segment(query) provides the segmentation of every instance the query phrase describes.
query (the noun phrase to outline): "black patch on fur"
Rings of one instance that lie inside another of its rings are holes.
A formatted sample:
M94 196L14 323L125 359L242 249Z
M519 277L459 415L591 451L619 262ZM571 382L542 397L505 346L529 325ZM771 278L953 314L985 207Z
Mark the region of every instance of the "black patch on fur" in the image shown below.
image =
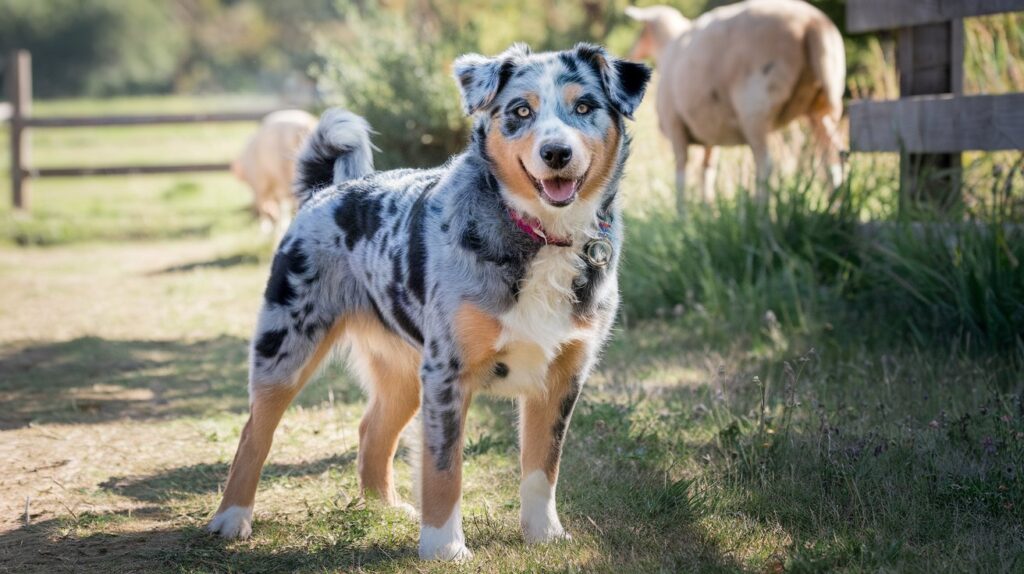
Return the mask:
M716 90L713 89L710 94L710 97L713 102L719 102L719 96Z
M340 200L334 210L334 219L337 226L345 232L345 245L351 251L357 242L363 239L371 239L378 230L382 224L380 197L371 193L365 188L352 186L348 188L341 196Z
M453 450L457 441L458 441L461 429L461 405L456 407L447 409L441 412L442 438L442 442L440 446L440 452L436 454L435 459L436 468L440 471L446 471L451 467L452 461Z
M578 62L576 58L570 53L566 52L560 52L558 56L561 62L566 68L570 73L576 73L578 69Z
M258 340L254 348L259 355L265 358L272 358L277 355L288 333L287 329L281 329L279 330L273 330L264 332Z
M478 232L475 221L469 220L464 228L460 238L460 244L463 248L478 254L479 255L483 249L483 241Z
M411 209L408 253L409 287L413 295L421 304L425 302L427 250L425 228L426 215L424 211L429 195L439 180L435 179L426 186Z
M767 75L768 75L773 68L774 66L774 62L769 62L763 66L762 69L762 74Z
M552 468L558 464L566 431L571 415L581 391L581 385L578 376L574 376L570 382L570 387L566 394L562 399L559 406L559 416L556 420L552 428L552 447L548 457L548 468Z
M289 249L278 251L275 255L272 265L270 276L263 296L267 302L283 306L289 305L294 299L296 294L289 279L290 274L300 275L306 272L308 261L301 249L302 245L301 241L296 241Z
M578 317L588 317L592 315L595 309L596 304L595 295L597 291L597 287L603 282L606 274L606 268L600 268L594 267L588 264L582 271L580 275L573 283L573 289L575 300L573 303L573 314Z
M496 377L501 378L506 378L509 374L510 370L507 364L503 362L499 362L494 365L493 373Z
M392 284L388 289L390 295L392 300L391 312L397 324L408 336L421 345L425 342L421 331L406 312L402 305L400 300L406 298L403 292L398 289L397 285Z

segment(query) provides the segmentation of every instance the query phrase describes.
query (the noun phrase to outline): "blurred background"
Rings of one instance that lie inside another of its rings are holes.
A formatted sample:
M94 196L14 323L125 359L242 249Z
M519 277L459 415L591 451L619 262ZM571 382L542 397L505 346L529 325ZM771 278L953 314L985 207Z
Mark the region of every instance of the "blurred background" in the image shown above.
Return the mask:
M1021 150L964 153L956 202L910 211L901 199L899 153L852 153L838 195L820 178L807 126L797 122L773 135L772 208L763 219L751 199L755 165L747 147L722 148L715 201L675 215L673 150L657 128L654 102L658 73L630 129L635 139L622 194L627 224L619 329L573 423L566 472L580 477L562 488L578 545L547 554L512 545L526 571L554 559L596 569L807 571L1019 571L1024 558L1024 176ZM223 547L204 538L198 529L214 506L246 408L244 357L274 245L252 214L253 193L229 172L37 178L32 180L30 209L11 208L9 125L0 122L0 432L15 449L0 485L16 494L0 502L0 560L16 565L68 551L103 564L98 548L115 553L124 572L178 564L199 571L219 562L234 570L356 568L370 560L413 560L415 529L390 516L382 525L336 491L356 492L352 437L363 401L357 384L338 367L306 388L266 478L268 507L282 512L250 547ZM464 147L468 128L450 72L452 58L468 51L495 54L517 40L543 51L592 40L626 55L642 27L625 17L626 0L460 2L456 0L3 0L0 10L0 56L19 48L32 53L33 117L190 114L343 106L367 118L375 131L377 168L436 166ZM240 155L258 122L204 122L185 124L30 129L31 167L229 163ZM502 560L517 531L514 406L483 400L467 437L469 538L499 540L478 555ZM1024 11L964 19L963 94L1024 93ZM899 98L894 34L846 34L844 0L812 1L843 31L848 72L844 100ZM669 1L691 19L726 1ZM155 446L143 457L136 451L143 438ZM34 480L38 470L63 486Z

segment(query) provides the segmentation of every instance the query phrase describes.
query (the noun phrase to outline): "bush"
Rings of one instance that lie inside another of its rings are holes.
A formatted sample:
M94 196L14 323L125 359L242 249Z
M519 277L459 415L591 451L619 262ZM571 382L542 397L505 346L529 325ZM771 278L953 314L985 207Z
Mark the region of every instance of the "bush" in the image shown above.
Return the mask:
M125 2L118 0L4 0L4 7L0 12L0 52L6 53L14 49L31 49L34 61L34 92L39 96L72 95L99 95L125 91L158 90L168 87L185 47L185 34L180 27L167 24L172 17L167 3L151 0Z
M450 63L458 52L437 42L423 41L405 20L388 14L377 14L364 21L357 17L349 25L353 37L321 48L320 53L325 63L316 73L319 87L328 103L345 107L366 118L375 132L373 142L382 151L374 158L377 169L437 166L466 146L469 122L462 112L458 91L450 72Z

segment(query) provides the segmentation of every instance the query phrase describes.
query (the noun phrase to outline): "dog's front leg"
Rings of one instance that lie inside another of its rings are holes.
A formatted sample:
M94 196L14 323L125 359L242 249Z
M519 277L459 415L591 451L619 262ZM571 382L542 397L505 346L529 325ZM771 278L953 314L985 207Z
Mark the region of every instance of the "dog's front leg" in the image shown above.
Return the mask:
M520 401L521 479L521 525L526 541L530 543L546 542L569 537L562 527L556 509L555 496L562 446L572 412L578 398L592 353L586 344L578 341L564 348L549 368L547 379L547 394L524 397Z
M421 559L464 560L471 558L472 554L465 545L460 509L463 431L466 412L470 403L471 393L460 376L458 360L452 359L446 364L425 362L421 371L423 394L422 402L423 442L421 469L421 494L422 516L419 550Z

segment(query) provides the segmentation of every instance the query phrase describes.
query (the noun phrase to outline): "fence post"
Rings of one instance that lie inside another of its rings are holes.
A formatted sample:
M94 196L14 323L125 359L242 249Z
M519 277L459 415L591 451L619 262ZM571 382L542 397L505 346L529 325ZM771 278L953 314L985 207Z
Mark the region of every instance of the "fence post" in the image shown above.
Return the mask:
M951 21L901 28L898 33L897 58L901 98L918 95L941 94L961 94L963 78L963 19L955 19ZM945 211L960 203L961 153L927 154L902 152L900 165L901 209L927 206Z
M31 115L32 97L31 59L30 52L20 50L13 52L10 56L7 69L8 95L11 106L10 131L10 146L11 160L10 165L13 207L18 210L27 210L30 206L30 182L26 172L31 161L31 150L26 121Z

